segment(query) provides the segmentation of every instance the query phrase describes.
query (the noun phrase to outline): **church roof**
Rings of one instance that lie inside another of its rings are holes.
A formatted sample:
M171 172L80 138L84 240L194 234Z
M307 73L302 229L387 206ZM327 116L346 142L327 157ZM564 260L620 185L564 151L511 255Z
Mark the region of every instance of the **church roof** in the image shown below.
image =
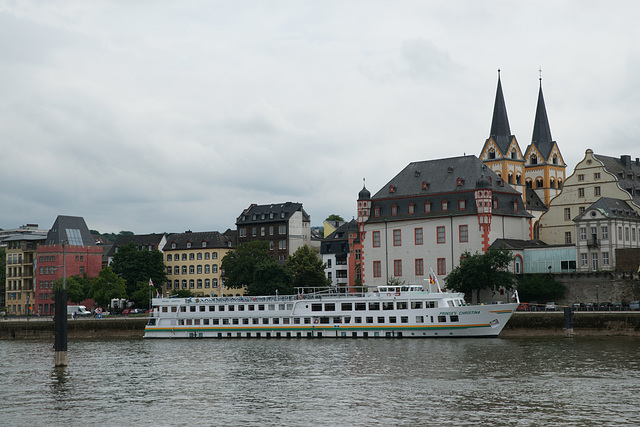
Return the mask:
M537 105L532 137L532 143L538 150L545 160L548 160L553 148L554 142L552 138L547 114L540 79L540 85Z
M574 218L574 221L579 221L586 216L588 212L595 209L601 212L606 217L610 218L631 219L635 221L640 221L640 218L635 210L624 200L605 197L601 197L584 211Z
M498 77L498 82L491 126L490 136L496 143L503 154L506 153L513 138L510 129L508 117L501 84L500 73Z

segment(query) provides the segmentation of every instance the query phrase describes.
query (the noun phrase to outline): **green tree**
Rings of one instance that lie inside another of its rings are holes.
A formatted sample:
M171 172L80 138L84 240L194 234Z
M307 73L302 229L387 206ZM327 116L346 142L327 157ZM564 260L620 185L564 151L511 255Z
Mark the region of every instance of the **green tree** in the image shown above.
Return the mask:
M120 247L114 255L113 262L111 266L114 272L125 280L126 286L127 294L132 296L139 289L138 282L145 282L149 284L150 278L154 285L154 295L156 290L160 290L162 285L166 280L166 268L163 261L163 256L161 252L155 249L150 251L146 250L138 250L136 246L133 242L129 243Z
M555 301L563 298L566 291L566 286L555 280L548 274L530 274L521 277L517 286L519 297L521 301L542 301L546 302L551 301Z
M67 292L67 298L69 302L79 303L83 301L88 298L90 293L91 289L92 280L85 274L81 275L77 275L71 276L66 278ZM63 279L57 279L61 281Z
M344 222L344 218L337 214L332 214L328 216L325 221L330 222L337 221Z
M112 298L127 298L126 283L124 279L115 274L111 267L107 267L100 271L99 275L92 280L89 294L99 307L109 307Z
M479 302L480 291L486 289L497 291L502 288L509 290L513 288L514 282L514 274L508 270L508 266L512 259L512 255L510 250L502 249L490 249L483 254L476 253L472 255L467 250L462 256L463 260L458 267L455 267L445 278L445 282L448 289L469 294L475 291Z
M286 266L291 274L294 288L299 287L325 287L330 286L331 282L325 275L325 270L326 266L319 258L315 251L305 244L299 248L288 258Z
M150 298L154 298L156 295L156 291L155 286L150 286L148 281L141 281L137 282L135 291L130 295L130 299L136 307L141 308L149 308Z
M251 241L238 246L224 256L221 263L221 267L224 271L225 285L230 288L241 288L244 286L250 287L254 281L254 274L256 265L262 262L276 262L268 254L269 247L267 241Z
M255 266L253 282L248 290L248 295L290 295L294 293L291 275L287 269L273 261L266 260L259 263Z

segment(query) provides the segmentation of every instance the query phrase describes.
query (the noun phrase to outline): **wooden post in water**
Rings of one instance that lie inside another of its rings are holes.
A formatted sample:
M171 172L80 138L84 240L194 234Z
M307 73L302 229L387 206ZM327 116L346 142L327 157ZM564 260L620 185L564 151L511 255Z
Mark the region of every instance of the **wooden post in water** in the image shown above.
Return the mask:
M572 338L573 336L573 314L572 307L564 307L564 323L565 337Z
M55 310L54 319L55 323L54 356L54 363L55 367L63 367L67 366L68 359L67 358L67 300L66 277L66 252L65 241L62 242L63 252L63 283L62 290L55 290Z

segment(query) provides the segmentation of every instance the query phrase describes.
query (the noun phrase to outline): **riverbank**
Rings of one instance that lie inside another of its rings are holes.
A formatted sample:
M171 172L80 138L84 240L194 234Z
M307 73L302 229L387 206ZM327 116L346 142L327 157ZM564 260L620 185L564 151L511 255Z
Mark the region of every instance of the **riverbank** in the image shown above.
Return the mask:
M574 336L640 336L640 312L627 312L575 312L573 318ZM119 338L142 339L147 317L108 317L103 319L86 319L68 320L68 339L98 339ZM564 312L557 312L516 312L509 321L500 336L505 337L549 336L564 336ZM54 339L54 323L52 319L23 319L0 320L0 340L33 339Z

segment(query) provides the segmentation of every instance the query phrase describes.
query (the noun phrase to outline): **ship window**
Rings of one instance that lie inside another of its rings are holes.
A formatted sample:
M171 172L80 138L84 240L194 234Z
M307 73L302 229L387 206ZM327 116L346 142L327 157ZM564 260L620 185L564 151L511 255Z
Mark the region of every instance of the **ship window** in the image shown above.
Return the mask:
M249 320L248 318L244 318L243 317L242 322L244 325L248 325L249 324Z
M315 303L311 305L311 311L314 312L322 311L322 304L320 303Z
M161 308L161 309L163 313L169 312L168 311L168 307L164 306Z
M401 316L401 323L408 323L408 316Z
M172 308L171 306L171 312L175 313L176 311L177 313L177 307L173 306Z
M252 324L254 324L254 325L259 323L259 319L257 318L253 318L252 320Z
M422 309L422 301L412 301L411 304L411 308L414 309Z
M333 323L335 324L339 324L343 322L341 322L341 317L334 317L333 319Z
M186 319L186 325L192 325L192 319Z
M394 305L393 302L383 302L382 304L383 310L392 310L394 309Z
M283 320L283 324L290 324L290 318L284 318Z
M264 311L265 309L265 305L263 304L259 304L258 306L258 310L260 311Z
M196 310L196 306L190 306L190 312L195 312Z
M366 317L366 323L371 324L373 323L373 317Z
M446 322L446 316L438 316L438 322Z
M296 318L292 319L295 321L292 323L296 324L300 324L301 323L300 318Z
M279 304L279 310L285 310L285 304Z
M424 323L424 317L422 316L416 316L416 323Z
M239 320L238 318L234 318L233 320L232 318L232 322L234 325L238 325L239 324Z
M307 317L305 317L304 320L304 324L311 324L311 318Z
M355 317L354 319L354 323L358 324L361 323L362 323L362 317Z
M225 311L225 307L224 305L220 305L219 307L218 305L218 311Z
M330 317L320 317L320 324L329 324L330 322Z
M228 307L228 311L235 311L235 305L229 305Z
M457 315L453 315L451 316L450 317L450 321L453 322L459 322L459 316Z
M199 311L204 312L206 308L206 306L199 306Z
M403 309L407 309L407 301L398 301L397 304L397 309L399 310Z
M380 316L377 318L377 322L380 324L381 324L385 323L385 319L384 316Z
M229 325L229 320L230 319L226 318L221 320L223 320L223 325Z
M255 306L253 304L249 304L251 305L248 305L248 311L253 311L255 310Z
M219 319L215 318L213 319L212 320L212 324L214 325L218 325L219 323Z
M362 302L359 302L355 303L355 310L358 311L362 311L366 310L366 303Z
M380 303L378 302L371 302L373 303L369 303L369 310L380 310Z
M243 305L238 305L238 311L243 311L245 310L245 306Z
M263 318L262 321L263 324L269 324L269 318Z
M352 309L352 303L342 303L341 306L341 310L344 311L351 311Z
M425 308L435 308L435 306L436 306L434 301L427 301L429 302L425 302Z
M345 316L344 319L344 323L347 324L351 322L351 316Z
M210 323L210 319L203 319L203 325L209 325Z
M389 323L397 323L396 317L394 316L390 316L389 319Z
M335 311L335 303L326 303L325 306L325 311Z

